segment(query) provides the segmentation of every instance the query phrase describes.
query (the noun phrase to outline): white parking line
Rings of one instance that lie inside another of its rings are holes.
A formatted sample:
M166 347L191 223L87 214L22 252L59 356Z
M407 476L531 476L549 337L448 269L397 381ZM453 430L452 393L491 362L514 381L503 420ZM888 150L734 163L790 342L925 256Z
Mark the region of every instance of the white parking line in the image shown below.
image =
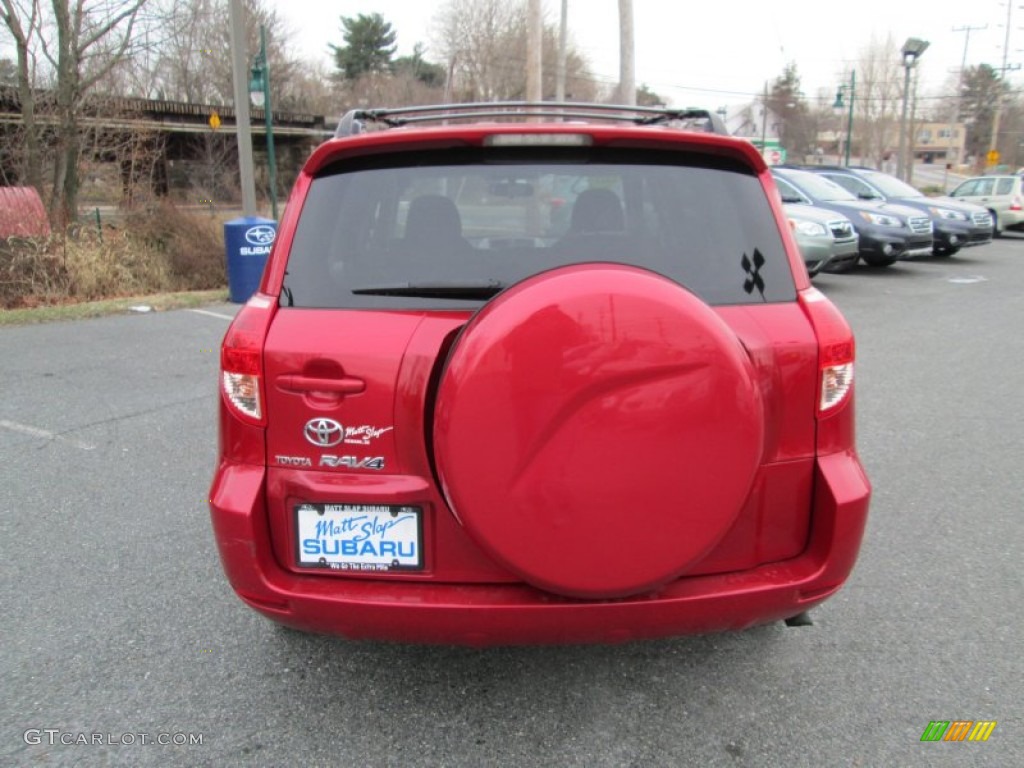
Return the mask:
M61 435L42 429L18 423L5 420L0 420L0 427L8 430L42 438L64 442L83 450L94 450L96 446L61 436Z
M191 309L187 311L189 311L200 314L217 318L229 320L233 320L234 316L230 315L222 314L200 309Z

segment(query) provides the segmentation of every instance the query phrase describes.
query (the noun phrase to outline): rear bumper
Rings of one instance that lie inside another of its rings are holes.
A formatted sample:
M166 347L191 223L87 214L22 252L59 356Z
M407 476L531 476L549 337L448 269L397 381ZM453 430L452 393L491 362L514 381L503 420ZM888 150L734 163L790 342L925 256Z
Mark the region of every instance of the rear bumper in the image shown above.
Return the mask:
M1010 210L999 211L998 216L1001 227L1004 229L1021 227L1024 223L1024 211Z
M655 593L620 600L588 601L564 598L521 584L461 584L326 578L291 573L279 567L272 553L264 501L264 470L258 466L222 465L215 478L210 497L212 522L224 569L233 588L248 605L275 621L299 629L347 636L419 643L449 643L481 646L544 643L612 642L744 628L793 616L820 603L841 587L855 563L865 525L871 487L856 456L848 452L821 457L817 463L810 538L804 552L796 558L744 571L678 579Z

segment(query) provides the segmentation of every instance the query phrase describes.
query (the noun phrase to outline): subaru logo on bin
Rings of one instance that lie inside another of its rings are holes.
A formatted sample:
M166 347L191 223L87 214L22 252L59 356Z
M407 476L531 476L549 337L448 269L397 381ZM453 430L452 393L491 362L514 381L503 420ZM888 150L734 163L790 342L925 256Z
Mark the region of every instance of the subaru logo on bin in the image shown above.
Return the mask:
M276 238L276 221L258 217L243 217L225 223L224 227L226 251L226 263L230 301L237 303L244 303L258 290L267 260Z
M259 225L249 228L245 233L245 237L246 241L255 246L266 246L270 245L274 242L276 235L276 231L273 226L265 225Z

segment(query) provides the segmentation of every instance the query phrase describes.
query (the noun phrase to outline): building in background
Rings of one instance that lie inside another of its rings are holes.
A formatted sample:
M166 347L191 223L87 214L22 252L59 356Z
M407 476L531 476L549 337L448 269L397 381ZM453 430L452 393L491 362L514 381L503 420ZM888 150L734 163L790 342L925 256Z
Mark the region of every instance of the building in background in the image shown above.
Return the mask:
M914 135L914 141L911 151L914 161L926 163L949 163L955 166L966 163L965 150L966 126L962 123L942 123L922 123L917 126Z
M758 99L745 105L721 107L716 111L723 119L730 134L734 136L748 139L761 150L766 162L770 165L777 165L787 161L786 150L781 145L779 129L781 124L781 118L773 111L765 107L762 101Z

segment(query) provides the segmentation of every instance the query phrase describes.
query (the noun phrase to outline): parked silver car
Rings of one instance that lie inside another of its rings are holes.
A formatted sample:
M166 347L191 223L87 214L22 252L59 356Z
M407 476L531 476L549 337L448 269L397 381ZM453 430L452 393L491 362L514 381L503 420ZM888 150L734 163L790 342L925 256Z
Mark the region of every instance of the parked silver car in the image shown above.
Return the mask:
M850 219L836 212L802 204L786 204L784 208L809 274L813 276L824 269L831 271L843 271L855 265L858 259L859 237Z

